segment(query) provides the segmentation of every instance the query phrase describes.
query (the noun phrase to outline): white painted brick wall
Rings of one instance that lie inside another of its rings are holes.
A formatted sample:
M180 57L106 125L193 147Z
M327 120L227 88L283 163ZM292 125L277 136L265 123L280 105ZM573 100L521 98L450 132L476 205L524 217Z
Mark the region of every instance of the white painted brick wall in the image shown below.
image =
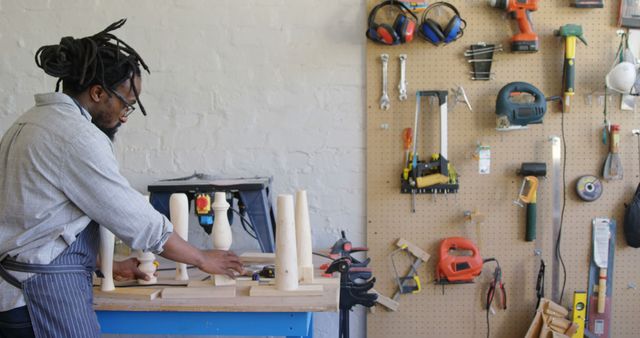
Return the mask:
M135 47L151 67L152 75L144 77L142 100L150 115L145 118L137 112L117 136L117 151L123 173L139 191L145 191L147 185L156 179L189 175L195 171L226 177L273 176L273 194L293 193L300 188L308 189L314 248L328 248L339 236L339 229L345 229L355 244L363 244L365 237L365 119L364 32L366 17L364 0L243 0L210 1L202 0L108 0L0 0L0 133L4 132L20 113L33 105L33 93L53 91L55 81L36 67L33 58L38 47L58 42L62 35L80 37L95 33L119 18L128 17L128 23L115 34ZM320 314L315 317L315 337L337 337L338 314ZM258 245L234 224L235 251L255 250ZM352 337L364 337L364 311L357 311L351 315ZM200 246L211 245L200 229L192 227L189 240Z

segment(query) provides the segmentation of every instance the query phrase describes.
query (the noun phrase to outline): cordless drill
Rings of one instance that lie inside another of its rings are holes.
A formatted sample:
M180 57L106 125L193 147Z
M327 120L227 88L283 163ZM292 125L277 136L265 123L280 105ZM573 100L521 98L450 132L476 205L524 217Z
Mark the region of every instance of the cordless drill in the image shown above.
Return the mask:
M520 32L512 37L511 50L514 52L535 52L539 51L538 36L533 30L532 24L529 12L538 10L538 0L489 0L489 4L493 7L503 9L507 11L511 17L517 21Z

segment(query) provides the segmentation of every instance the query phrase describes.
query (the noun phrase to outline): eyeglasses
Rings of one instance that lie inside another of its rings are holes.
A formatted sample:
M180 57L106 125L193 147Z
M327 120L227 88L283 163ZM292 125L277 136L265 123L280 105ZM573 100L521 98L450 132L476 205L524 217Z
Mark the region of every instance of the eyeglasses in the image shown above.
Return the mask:
M125 106L123 110L123 115L124 117L128 117L130 115L134 112L136 108L126 100L127 99L115 90L110 90Z

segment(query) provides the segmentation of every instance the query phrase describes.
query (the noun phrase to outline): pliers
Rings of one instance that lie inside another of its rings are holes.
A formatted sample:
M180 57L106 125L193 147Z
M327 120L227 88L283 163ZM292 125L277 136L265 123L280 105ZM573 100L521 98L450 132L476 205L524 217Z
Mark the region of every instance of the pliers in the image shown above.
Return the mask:
M488 310L491 306L496 292L496 288L499 288L499 292L501 300L501 304L499 306L500 309L507 310L507 298L505 289L504 285L502 281L502 272L499 266L494 269L494 277L490 284L490 286L487 295L487 308Z

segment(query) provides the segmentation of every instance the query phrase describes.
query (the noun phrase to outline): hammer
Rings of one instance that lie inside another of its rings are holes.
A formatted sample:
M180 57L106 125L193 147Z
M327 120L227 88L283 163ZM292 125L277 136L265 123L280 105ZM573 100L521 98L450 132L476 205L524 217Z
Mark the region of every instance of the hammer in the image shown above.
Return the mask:
M537 218L536 216L537 208L536 204L537 200L537 193L535 190L527 206L526 229L525 240L529 242L536 239L536 228ZM542 177L546 176L547 171L545 162L529 162L527 163L522 163L521 168L516 173L521 176L529 176Z
M570 99L575 93L575 59L576 37L586 45L588 45L583 35L583 31L581 25L571 24L566 24L553 33L557 36L561 36L565 38L565 57L563 71L563 87L564 93L562 111L567 113L570 109Z

